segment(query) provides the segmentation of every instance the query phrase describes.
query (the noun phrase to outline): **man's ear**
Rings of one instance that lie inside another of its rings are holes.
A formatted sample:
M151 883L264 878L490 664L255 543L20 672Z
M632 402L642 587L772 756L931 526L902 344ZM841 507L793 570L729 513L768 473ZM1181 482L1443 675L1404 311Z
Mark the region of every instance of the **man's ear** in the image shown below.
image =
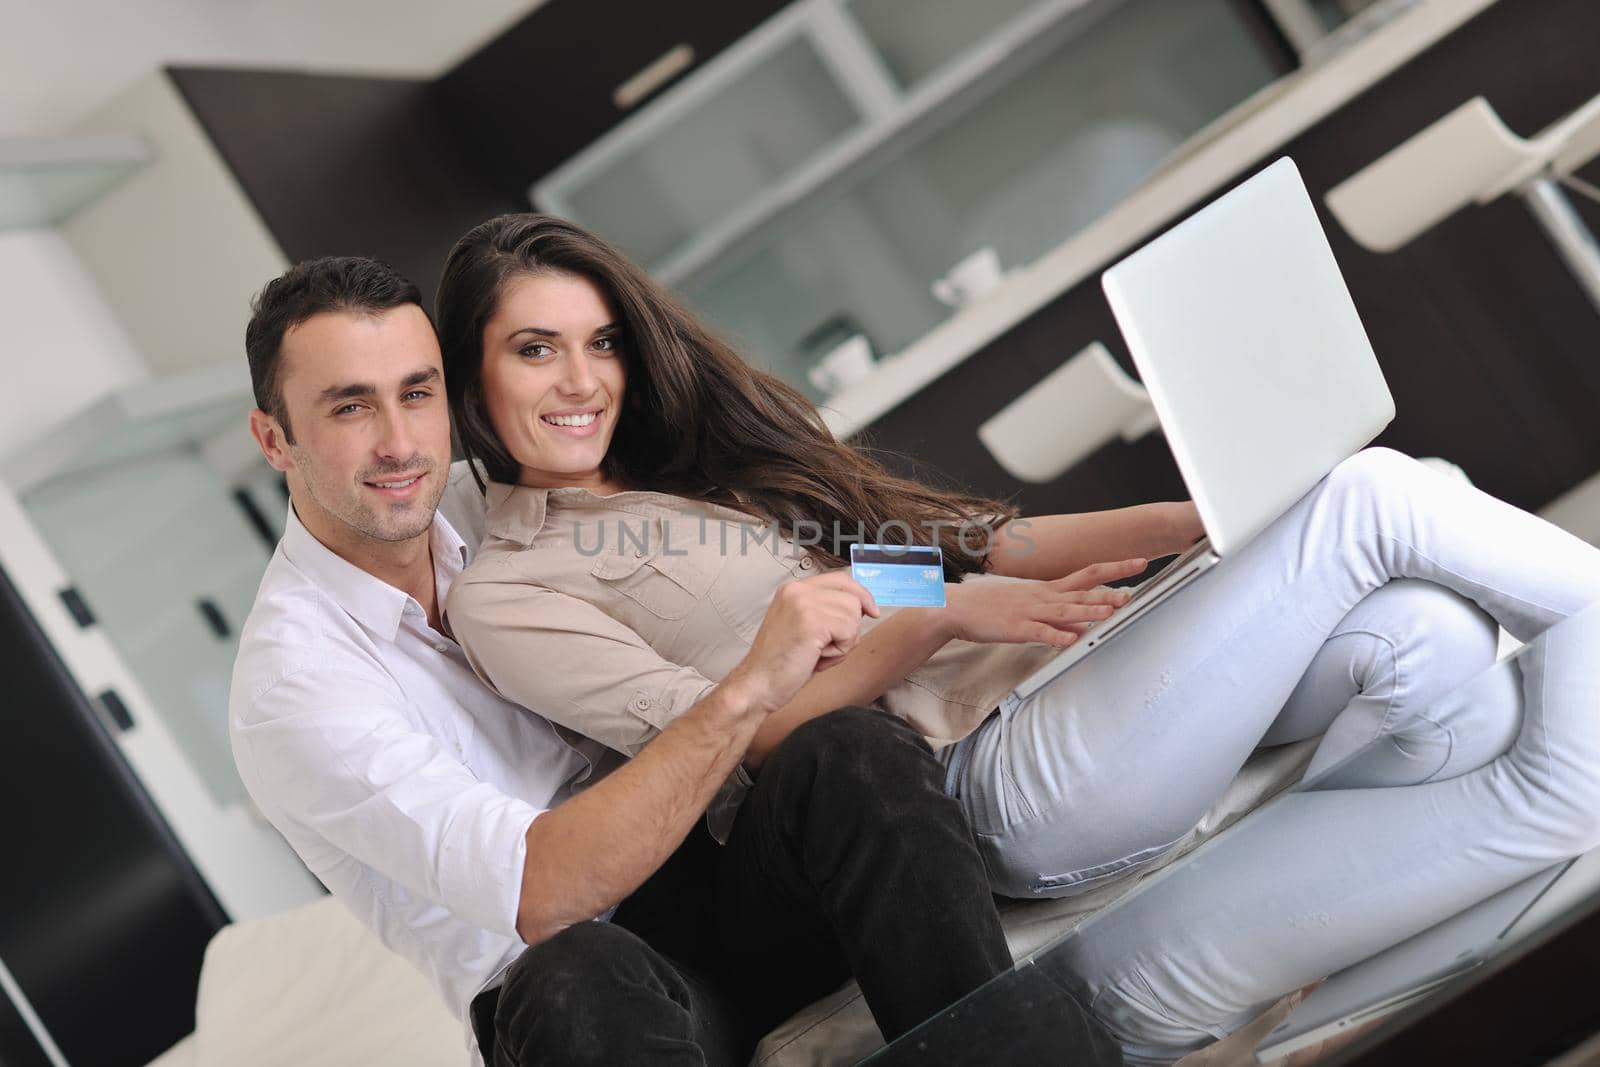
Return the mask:
M284 473L295 467L281 426L275 418L260 409L253 409L249 415L249 425L251 433L268 463L276 470Z

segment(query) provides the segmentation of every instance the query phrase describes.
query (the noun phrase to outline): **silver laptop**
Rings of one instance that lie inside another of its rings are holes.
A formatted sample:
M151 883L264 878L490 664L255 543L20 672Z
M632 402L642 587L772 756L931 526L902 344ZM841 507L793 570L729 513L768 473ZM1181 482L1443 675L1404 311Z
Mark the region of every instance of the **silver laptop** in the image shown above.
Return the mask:
M1543 871L1418 934L1327 979L1256 1048L1256 1058L1264 1064L1417 1003L1540 932L1549 925L1589 903L1600 888L1600 854L1599 850Z
M1282 158L1102 274L1104 289L1207 535L1136 590L1128 602L1015 689L1017 698L1031 695L1116 636L1247 542L1297 501L1338 463L1371 441L1394 418L1394 403L1302 180L1292 160Z

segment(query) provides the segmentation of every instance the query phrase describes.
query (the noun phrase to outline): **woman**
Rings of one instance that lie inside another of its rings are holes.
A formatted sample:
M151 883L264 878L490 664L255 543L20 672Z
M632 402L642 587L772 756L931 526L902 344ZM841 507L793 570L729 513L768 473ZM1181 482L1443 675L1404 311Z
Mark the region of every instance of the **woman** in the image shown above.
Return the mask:
M1009 690L1125 596L1103 586L1189 544L1202 532L1191 506L1177 503L1023 521L1006 505L899 480L858 449L834 442L814 408L793 389L747 365L643 273L591 234L554 218L526 215L495 218L462 237L447 262L437 307L452 409L464 450L488 470L489 541L450 596L449 620L483 676L505 695L626 753L635 751L737 663L776 586L844 563L843 538L937 543L945 550L950 606L890 612L768 722L745 758L751 771L799 723L841 705L877 701L942 747L949 791L968 811L996 891L1016 897L1068 895L1160 861L1189 831L1255 747L1325 734L1312 765L1333 800L1278 841L1272 873L1245 881L1212 867L1215 898L1235 904L1227 924L1166 925L1151 907L1139 927L1098 922L1081 940L1079 980L1132 1061L1166 1062L1239 1024L1264 1002L1377 950L1600 840L1600 749L1595 708L1549 699L1541 687L1485 684L1454 707L1445 697L1493 665L1498 624L1525 641L1600 599L1600 552L1544 522L1383 448L1345 461L1246 548L1175 596L1157 613L1025 701ZM1551 667L1580 704L1594 692L1571 651ZM573 680L558 665L569 657L607 665L605 685ZM741 785L729 783L711 826L728 826ZM1381 921L1353 884L1389 893Z

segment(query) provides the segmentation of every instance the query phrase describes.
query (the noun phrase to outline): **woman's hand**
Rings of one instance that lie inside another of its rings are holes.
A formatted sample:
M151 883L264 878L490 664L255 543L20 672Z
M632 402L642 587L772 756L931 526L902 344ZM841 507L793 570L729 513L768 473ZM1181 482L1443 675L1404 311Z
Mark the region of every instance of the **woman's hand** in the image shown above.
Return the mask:
M950 638L985 643L1043 643L1063 648L1072 643L1091 624L1105 618L1129 599L1128 591L1106 588L1105 583L1138 574L1148 566L1144 558L1093 564L1057 580L1007 583L985 582L952 585L947 591L947 604L944 619Z
M848 571L841 569L779 586L747 654L723 682L733 680L744 687L748 702L770 712L787 703L816 672L836 665L858 643L861 617L879 617L880 611L868 590L852 579Z

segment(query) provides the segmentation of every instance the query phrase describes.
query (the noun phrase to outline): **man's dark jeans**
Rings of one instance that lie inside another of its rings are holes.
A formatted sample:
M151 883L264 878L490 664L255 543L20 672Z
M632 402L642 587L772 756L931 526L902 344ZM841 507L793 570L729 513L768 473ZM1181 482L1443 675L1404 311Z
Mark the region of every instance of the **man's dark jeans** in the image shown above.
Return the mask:
M941 788L942 767L910 727L872 708L846 708L799 727L769 758L741 808L727 846L717 846L700 825L654 877L621 905L612 923L583 923L525 951L507 973L504 986L473 1001L474 1024L489 1065L580 1064L744 1064L761 1035L796 1010L855 976L885 1037L891 1040L1012 965L965 816ZM1063 1063L1117 1063L1110 1041L1064 995L1062 1010L1082 1019L1083 1050L1061 1049Z

